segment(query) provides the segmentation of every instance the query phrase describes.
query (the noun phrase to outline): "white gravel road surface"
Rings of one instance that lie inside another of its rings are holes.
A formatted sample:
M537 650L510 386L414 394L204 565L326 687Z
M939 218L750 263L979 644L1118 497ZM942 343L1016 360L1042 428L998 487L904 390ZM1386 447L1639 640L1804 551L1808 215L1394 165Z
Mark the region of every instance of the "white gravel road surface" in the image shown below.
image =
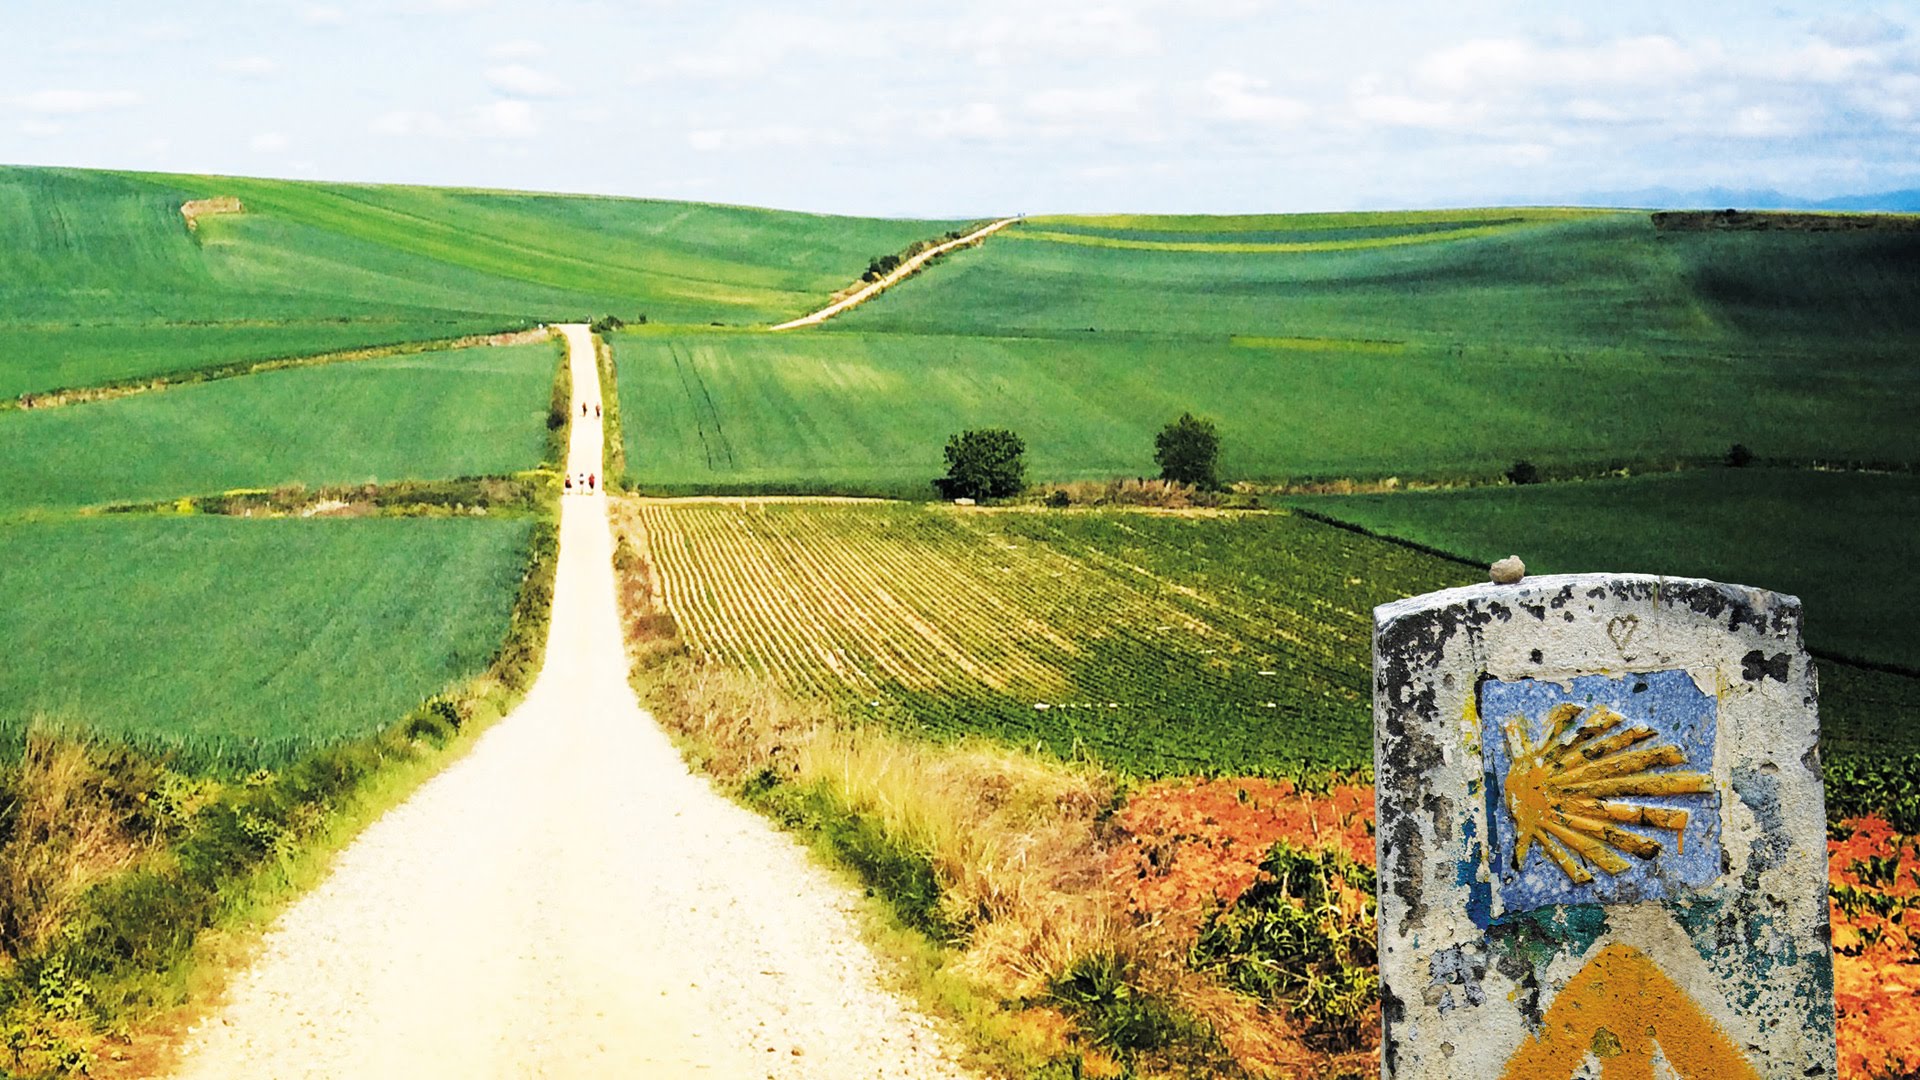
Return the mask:
M526 701L463 758L367 830L340 856L327 879L275 922L254 965L233 980L226 1002L193 1029L180 1050L180 1078L589 1077L964 1077L945 1034L883 987L881 968L853 928L854 894L815 865L793 841L695 778L625 684L604 497L575 495L564 500L553 625L544 669ZM574 472L600 471L601 426L578 412L599 397L591 343L585 326L567 327L576 397L571 462Z

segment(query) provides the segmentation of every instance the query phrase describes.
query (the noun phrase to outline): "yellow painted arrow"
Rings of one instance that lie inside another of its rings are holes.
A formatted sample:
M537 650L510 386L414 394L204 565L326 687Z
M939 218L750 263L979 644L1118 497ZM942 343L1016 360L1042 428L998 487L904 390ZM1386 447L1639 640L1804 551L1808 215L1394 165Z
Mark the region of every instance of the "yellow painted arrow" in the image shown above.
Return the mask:
M1653 1057L1656 1044L1682 1080L1759 1080L1759 1075L1730 1039L1687 993L1640 951L1620 944L1604 949L1571 979L1549 1007L1540 1032L1521 1045L1507 1063L1502 1080L1568 1080L1591 1052L1600 1060L1602 1080L1653 1080Z

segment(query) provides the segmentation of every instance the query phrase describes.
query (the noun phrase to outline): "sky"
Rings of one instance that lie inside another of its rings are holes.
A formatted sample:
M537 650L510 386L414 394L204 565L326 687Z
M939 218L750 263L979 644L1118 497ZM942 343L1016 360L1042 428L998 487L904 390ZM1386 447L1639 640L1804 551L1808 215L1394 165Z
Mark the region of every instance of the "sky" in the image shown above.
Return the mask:
M1450 0L964 0L782 4L651 0L327 0L115 3L0 0L0 162L602 193L895 216L963 217L1068 211L1261 212L1566 202L1597 192L1766 188L1814 198L1920 187L1920 0L1882 4L1616 0L1604 4Z

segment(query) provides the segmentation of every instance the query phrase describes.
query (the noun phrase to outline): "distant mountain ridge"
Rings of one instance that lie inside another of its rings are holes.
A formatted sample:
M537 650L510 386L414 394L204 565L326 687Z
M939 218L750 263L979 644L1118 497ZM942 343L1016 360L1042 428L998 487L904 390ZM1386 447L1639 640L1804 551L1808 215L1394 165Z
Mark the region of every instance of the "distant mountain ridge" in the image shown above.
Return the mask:
M1656 187L1629 191L1593 192L1577 195L1574 205L1674 209L1712 209L1870 211L1904 213L1920 213L1920 187L1875 194L1841 196L1824 199L1811 199L1787 195L1772 189L1736 189L1717 187L1684 191L1672 188Z

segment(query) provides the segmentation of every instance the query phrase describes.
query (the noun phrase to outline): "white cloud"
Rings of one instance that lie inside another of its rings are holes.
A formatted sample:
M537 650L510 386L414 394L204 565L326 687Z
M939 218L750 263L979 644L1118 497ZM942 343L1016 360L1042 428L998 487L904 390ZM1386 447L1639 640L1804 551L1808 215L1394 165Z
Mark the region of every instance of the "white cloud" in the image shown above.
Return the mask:
M849 21L786 11L767 10L736 21L703 38L702 47L636 57L632 82L647 82L674 77L705 79L761 78L796 58L827 57L843 65L891 55L898 42L888 41L873 22Z
M1763 139L1780 138L1803 133L1806 127L1802 121L1768 105L1749 105L1737 109L1727 121L1726 130L1729 134L1744 138Z
M1401 94L1372 93L1355 96L1351 105L1354 116L1367 124L1391 127L1443 130L1465 130L1481 127L1486 111L1481 107L1443 99L1424 99Z
M368 129L373 134L394 137L445 137L453 132L442 116L432 112L405 110L393 110L373 118Z
M1313 110L1302 101L1269 93L1269 81L1234 71L1219 71L1209 76L1203 87L1210 101L1212 115L1229 120L1285 127L1299 126L1311 116Z
M1908 126L1920 124L1920 73L1902 73L1879 81L1876 85L1863 86L1856 89L1854 100L1857 107L1897 125Z
M33 137L49 137L59 135L66 129L61 125L39 119L28 119L20 125L19 129L22 134Z
M823 144L840 144L846 141L844 135L829 129L820 129L799 125L778 124L738 129L702 129L689 132L686 138L690 147L704 152L750 150L764 148L789 148Z
M1876 49L1837 46L1824 41L1815 41L1785 53L1760 58L1746 67L1753 78L1770 81L1793 81L1835 84L1853 81L1866 71L1880 66L1882 57Z
M1813 25L1814 34L1837 46L1853 48L1894 43L1907 37L1907 28L1878 13L1867 12L1856 14L1826 18Z
M1146 86L1134 84L1093 87L1048 89L1029 95L1024 102L1025 108L1036 115L1052 121L1097 120L1136 116L1142 111L1149 91Z
M1003 138L1011 133L1012 128L998 106L988 102L973 102L961 106L934 110L922 119L920 129L923 134L939 139L990 140Z
M463 140L473 138L496 140L519 140L537 136L541 129L537 112L529 102L515 99L503 99L473 107L452 118L437 112L418 110L393 110L377 115L369 122L368 129L371 134L389 137Z
M476 107L468 115L469 128L475 134L488 138L515 139L531 137L538 134L539 126L536 114L531 104L522 100L506 99Z
M1018 12L982 18L958 28L949 40L984 66L1002 66L1020 58L1036 55L1062 55L1083 59L1091 57L1136 57L1160 52L1162 36L1133 10L1116 4L1098 3L1076 7L1070 4L1023 5Z
M547 47L539 42L528 39L517 39L495 44L487 49L486 54L489 58L499 60L524 60L533 59L546 55Z
M277 132L258 133L250 139L249 144L250 149L256 152L269 154L284 152L290 145L290 141L285 134Z
M487 69L484 75L488 84L502 93L519 97L551 97L566 93L566 87L558 80L542 72L522 64L508 64Z
M1710 43L1689 46L1663 34L1618 39L1594 44L1546 45L1520 38L1490 38L1473 40L1429 56L1416 67L1417 82L1431 89L1453 93L1495 90L1509 93L1530 88L1642 87L1678 84L1719 62L1719 48Z
M171 22L148 23L136 31L143 38L150 41L169 44L184 42L197 36L197 31L183 24Z
M220 70L227 73L251 77L264 77L276 73L279 69L278 64L270 58L258 55L227 59L217 64Z
M302 21L312 26L334 27L343 25L346 21L346 15L340 8L328 5L317 5L306 8L301 15Z
M119 91L86 91L67 89L48 89L8 99L9 103L29 112L47 115L76 115L129 107L140 104L142 100L139 94Z

